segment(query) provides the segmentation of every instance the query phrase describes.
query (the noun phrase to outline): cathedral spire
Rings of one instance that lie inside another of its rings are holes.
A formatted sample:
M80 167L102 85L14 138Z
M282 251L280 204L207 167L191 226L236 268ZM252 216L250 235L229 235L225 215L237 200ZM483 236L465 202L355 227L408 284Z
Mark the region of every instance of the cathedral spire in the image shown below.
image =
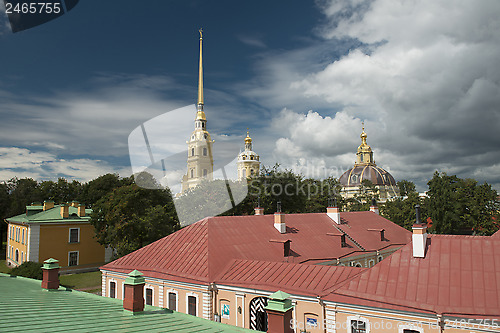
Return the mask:
M199 72L198 93L198 102L197 100L198 111L203 111L204 100L203 95L203 71L202 50L202 42L203 38L202 33L203 31L200 27L199 31L200 35L199 50Z

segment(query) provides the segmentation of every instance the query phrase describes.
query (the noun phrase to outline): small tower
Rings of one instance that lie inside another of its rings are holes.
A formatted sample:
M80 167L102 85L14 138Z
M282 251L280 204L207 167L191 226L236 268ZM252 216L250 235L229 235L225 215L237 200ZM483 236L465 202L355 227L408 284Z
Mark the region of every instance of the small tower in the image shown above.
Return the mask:
M213 157L212 152L213 142L207 129L207 120L203 108L204 104L203 93L203 77L202 54L202 31L200 28L200 38L199 71L198 94L197 111L195 121L195 128L187 142L188 146L187 172L182 179L182 193L199 185L204 179L209 180L213 180Z
M249 177L253 177L254 175L258 175L260 168L260 162L259 155L252 150L252 140L249 135L249 131L247 129L247 135L245 139L245 150L238 155L237 164L238 180L243 180Z
M362 141L361 145L357 149L355 166L360 165L375 165L375 163L373 159L373 153L371 148L367 143L367 135L364 130L364 124L363 122L362 128L362 132L360 136L360 137Z

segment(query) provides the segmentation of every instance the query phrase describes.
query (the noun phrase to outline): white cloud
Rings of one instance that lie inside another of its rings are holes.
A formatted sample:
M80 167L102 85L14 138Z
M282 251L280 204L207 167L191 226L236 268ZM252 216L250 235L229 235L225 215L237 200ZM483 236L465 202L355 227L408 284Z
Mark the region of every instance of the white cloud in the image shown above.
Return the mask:
M284 78L298 77L283 91L281 105L289 105L289 95L309 101L312 109L322 109L327 116L295 107L296 113L275 116L277 122L287 127L276 143L275 154L287 161L291 156L324 157L325 163L344 163L340 156L354 156L360 120L366 120L369 142L375 150L375 159L380 163L388 165L396 178L416 180L422 187L436 169L498 183L496 177L478 170L495 170L500 161L500 138L496 133L500 123L500 68L496 64L500 58L500 1L484 1L479 5L473 1L415 1L376 0L372 1L326 1L321 6L328 22L317 29L328 43L342 43L346 38L362 42L343 55L324 64L322 68L304 73L290 69L283 56L280 63L267 63L270 68L284 68L284 74L268 84L274 94L278 92L272 88Z
M53 180L62 177L72 180L87 181L108 173L117 173L124 177L132 174L128 168L116 168L101 160L85 159L62 159L51 153L45 152L35 152L28 149L12 147L0 147L0 181L6 181L14 177L20 178L29 177L38 180Z

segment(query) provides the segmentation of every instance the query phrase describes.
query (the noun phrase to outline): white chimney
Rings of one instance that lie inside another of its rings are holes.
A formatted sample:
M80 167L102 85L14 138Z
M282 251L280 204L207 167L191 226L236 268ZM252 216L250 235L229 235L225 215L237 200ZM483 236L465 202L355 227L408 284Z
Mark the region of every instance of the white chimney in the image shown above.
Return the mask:
M340 213L338 207L327 207L327 214L329 218L333 220L336 224L341 224L340 215Z
M420 218L420 206L416 204L416 223L412 227L413 232L412 237L413 257L418 258L425 258L426 251L427 235L427 225L421 223Z
M274 215L274 227L282 234L286 233L285 214L281 212L276 212Z
M379 214L379 211L376 200L374 199L372 199L372 202L370 207L370 211L375 213L378 214Z

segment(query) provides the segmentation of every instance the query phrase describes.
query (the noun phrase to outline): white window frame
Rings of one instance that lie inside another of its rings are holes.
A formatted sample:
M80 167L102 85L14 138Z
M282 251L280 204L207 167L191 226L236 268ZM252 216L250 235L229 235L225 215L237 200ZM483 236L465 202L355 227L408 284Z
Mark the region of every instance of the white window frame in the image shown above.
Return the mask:
M79 264L79 251L72 251L68 251L68 267L71 267L78 266ZM76 265L72 265L70 266L70 255L71 253L75 253L76 252L77 254L77 263Z
M68 243L73 244L81 243L80 242L80 228L78 227L74 228L69 228L68 235ZM71 242L71 230L75 230L74 229L78 230L78 238L77 242Z
M179 304L179 295L177 291L173 289L169 289L166 294L167 296L167 304L166 308L169 309L170 309L170 301L169 294L172 293L176 295L175 306L175 311L179 311L178 302Z
M107 297L111 298L111 284L112 282L115 283L115 297L113 298L117 298L118 294L117 296L118 285L117 281L115 279L111 278L110 280L109 278L107 289Z
M193 293L187 293L185 298L186 304L186 314L189 314L189 297L192 296L196 298L196 312L195 316L198 317L199 311L199 298L197 294Z
M369 320L365 318L358 315L354 315L356 316L351 316L347 317L347 328L349 333L351 333L351 321L361 321L365 323L366 331L366 333L370 333L370 324Z
M407 324L403 325L398 326L398 333L403 333L405 329L408 329L417 331L421 333L424 333L423 327L415 326Z
M148 304L146 302L146 289L151 289L152 291L152 300L151 305L154 306L155 296L155 290L153 286L148 284L145 284L144 289L144 294L143 292L144 298L144 304Z

